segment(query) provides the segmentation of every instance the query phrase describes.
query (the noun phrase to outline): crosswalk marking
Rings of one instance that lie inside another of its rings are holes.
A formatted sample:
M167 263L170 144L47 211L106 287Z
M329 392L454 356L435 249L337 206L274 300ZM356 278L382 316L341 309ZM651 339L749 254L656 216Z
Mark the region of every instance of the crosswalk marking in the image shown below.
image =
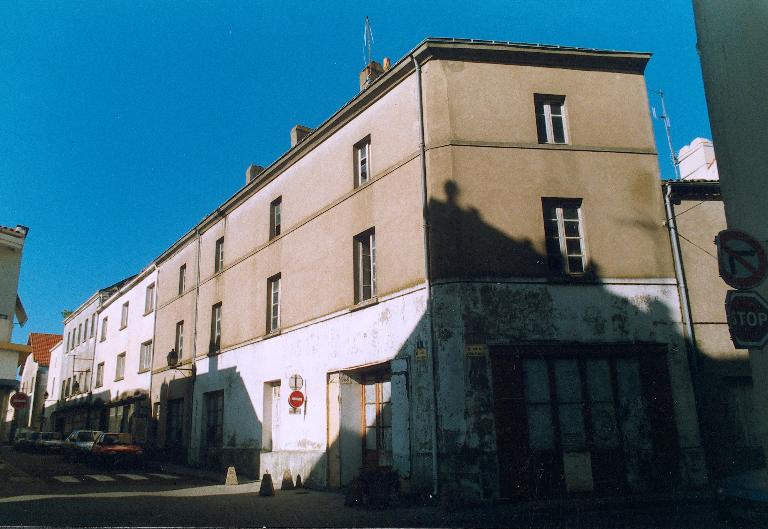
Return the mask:
M115 474L118 476L133 480L146 480L149 479L145 476L143 476L135 474Z
M55 479L61 482L66 483L78 483L81 481L80 480L73 476L63 475L65 476L54 476L53 479Z
M108 481L116 481L113 477L105 475L85 475L85 477L93 479L93 480L105 482Z
M158 478L171 480L172 479L181 479L177 476L168 474L152 473L150 473L149 476L158 477Z

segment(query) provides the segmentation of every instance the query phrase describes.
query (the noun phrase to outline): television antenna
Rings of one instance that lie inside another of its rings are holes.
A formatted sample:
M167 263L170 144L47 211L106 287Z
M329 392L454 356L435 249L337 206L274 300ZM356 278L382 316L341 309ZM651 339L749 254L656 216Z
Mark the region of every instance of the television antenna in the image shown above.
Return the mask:
M671 132L671 123L666 108L663 90L651 90L659 96L661 103L662 112L661 115L657 115L656 107L652 107L653 118L662 120L664 123L665 131L668 143L668 147L670 152L670 156L674 171L675 179L680 180L679 161L678 159L672 143Z
M372 30L368 16L365 17L364 42L364 54L365 66L367 66L371 63L372 59L372 48L374 40L373 37Z

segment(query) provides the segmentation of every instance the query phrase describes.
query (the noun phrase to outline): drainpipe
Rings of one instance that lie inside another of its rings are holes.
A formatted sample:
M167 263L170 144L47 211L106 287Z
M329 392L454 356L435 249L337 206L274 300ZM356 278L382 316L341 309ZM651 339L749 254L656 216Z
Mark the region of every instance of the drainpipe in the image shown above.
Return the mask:
M691 380L700 430L702 414L699 387L698 350L695 339L695 333L692 321L692 316L679 241L674 211L671 200L672 188L671 183L664 183L664 198L666 214L666 224L669 232L676 278L680 300L684 331L684 339L686 347L689 366L691 373Z
M426 156L424 116L421 67L414 55L410 55L415 69L418 90L417 97L419 117L419 136L421 189L422 207L424 266L427 298L425 316L428 321L429 330L428 353L431 359L430 367L431 371L433 411L432 417L432 462L433 496L437 497L439 489L438 454L438 446L437 427L438 423L437 396L437 358L435 352L435 339L434 324L432 312L432 292L430 266L429 219Z
M193 328L191 368L196 370L197 347L198 325L199 301L200 279L200 262L201 244L200 229L196 228L197 249L196 262L195 295L195 306ZM189 462L189 456L192 449L192 435L194 420L194 390L195 376L191 377L189 396L190 394L189 405L189 417L188 442L186 458Z

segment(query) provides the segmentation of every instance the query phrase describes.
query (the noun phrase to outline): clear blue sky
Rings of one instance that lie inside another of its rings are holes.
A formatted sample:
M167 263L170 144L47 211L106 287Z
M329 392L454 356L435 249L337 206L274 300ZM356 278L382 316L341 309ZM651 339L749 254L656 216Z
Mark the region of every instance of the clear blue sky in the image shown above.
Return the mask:
M266 166L289 148L289 130L296 123L316 127L358 92L358 73L363 68L363 20L369 15L374 33L374 57L399 59L425 37L461 37L653 52L646 74L648 88L665 90L676 150L697 136L711 137L703 89L690 0L655 2L619 0L436 2L394 0L386 2L115 2L0 2L0 225L29 225L19 288L30 322L14 332L14 341L26 342L27 332L62 332L61 310L75 308L96 290L137 272L244 184L244 170L251 162ZM672 176L663 131L658 121L655 131L663 176Z

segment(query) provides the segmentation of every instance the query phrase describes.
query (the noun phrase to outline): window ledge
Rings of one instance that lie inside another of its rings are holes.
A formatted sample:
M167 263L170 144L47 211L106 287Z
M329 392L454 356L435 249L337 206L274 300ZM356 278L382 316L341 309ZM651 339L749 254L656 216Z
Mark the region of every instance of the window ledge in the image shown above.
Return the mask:
M263 336L264 340L276 337L277 336L281 335L281 331L279 328L268 333Z
M145 368L143 369L139 369L137 373L140 374L142 374L150 371L150 368Z
M154 313L154 308L148 311L144 312L143 316L146 316L152 313L153 311Z
M124 325L120 327L119 326L119 330L125 330L123 329L127 328L127 324L125 325Z
M124 379L124 377L119 377L121 378L115 378L114 381L116 382L120 381Z
M355 312L353 311L361 310L370 306L378 304L379 300L377 296L375 296L368 299L361 301L354 305L349 308L350 312Z

